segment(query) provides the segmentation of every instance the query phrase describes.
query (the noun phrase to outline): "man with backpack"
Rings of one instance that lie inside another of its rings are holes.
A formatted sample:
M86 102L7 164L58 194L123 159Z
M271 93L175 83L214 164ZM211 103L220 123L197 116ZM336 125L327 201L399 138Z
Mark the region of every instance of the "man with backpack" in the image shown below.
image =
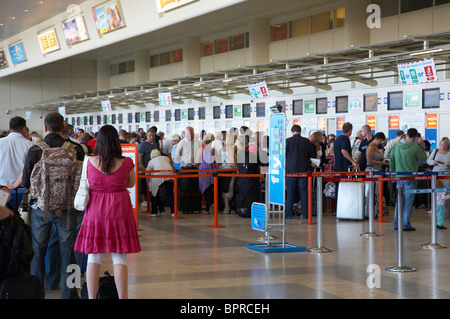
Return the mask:
M31 222L33 237L33 248L35 253L31 262L31 273L39 278L44 288L45 268L45 258L52 225L56 225L60 250L61 262L61 298L66 299L74 298L76 292L68 288L66 283L68 278L67 267L75 262L73 250L76 238L77 214L73 207L73 202L80 178L82 163L85 154L81 146L69 142L61 136L64 129L64 119L60 114L55 112L47 115L44 120L44 129L47 134L43 142L31 147L27 154L23 171L23 177L22 182L24 187L30 189L29 205L32 209Z

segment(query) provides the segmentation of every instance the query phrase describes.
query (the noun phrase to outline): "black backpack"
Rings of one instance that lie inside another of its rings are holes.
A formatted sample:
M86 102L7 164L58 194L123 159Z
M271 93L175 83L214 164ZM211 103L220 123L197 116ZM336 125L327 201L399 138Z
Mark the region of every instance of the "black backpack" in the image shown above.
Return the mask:
M0 280L13 276L30 272L30 264L34 254L34 251L32 245L32 236L31 227L25 223L23 219L17 214L14 215L5 219L0 222Z

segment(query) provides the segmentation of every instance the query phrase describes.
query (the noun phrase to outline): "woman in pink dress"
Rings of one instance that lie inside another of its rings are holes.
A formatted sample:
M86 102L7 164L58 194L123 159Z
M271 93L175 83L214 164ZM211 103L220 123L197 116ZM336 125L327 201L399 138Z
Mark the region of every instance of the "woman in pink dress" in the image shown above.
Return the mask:
M90 157L87 167L87 175L90 188L90 200L85 212L80 230L75 246L75 251L83 252L88 255L88 262L86 274L89 298L96 298L97 294L101 263L105 253L111 253L114 266L114 275L119 297L123 299L128 299L128 274L126 254L139 252L141 249L137 232L137 228L134 216L130 197L127 189L134 186L136 179L134 171L134 164L130 158L123 157L117 131L112 125L105 125L99 131L94 151L94 156Z

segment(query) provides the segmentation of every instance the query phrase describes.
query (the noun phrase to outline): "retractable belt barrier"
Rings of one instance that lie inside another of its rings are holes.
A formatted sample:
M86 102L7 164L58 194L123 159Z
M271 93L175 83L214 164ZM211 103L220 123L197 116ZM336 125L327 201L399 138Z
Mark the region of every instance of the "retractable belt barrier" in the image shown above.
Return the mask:
M404 194L413 193L413 194L428 193L432 194L432 242L421 246L428 249L441 248L446 248L447 246L436 242L436 194L439 192L445 192L450 191L450 188L436 188L436 183L437 179L450 179L450 172L385 172L363 171L355 171L353 172L332 172L292 173L286 174L286 177L297 177L308 178L308 216L309 224L314 224L311 222L312 204L312 178L317 178L317 184L318 190L322 189L323 181L344 182L373 182L415 180L431 180L431 189L417 189L404 191L401 187L397 189L397 198L398 212L402 212L402 198ZM196 169L190 170L183 170L183 175L178 175L175 170L162 170L148 171L140 170L139 178L170 178L174 180L174 219L178 219L178 198L177 194L178 186L178 178L184 178L203 177L212 176L214 180L214 226L207 226L210 228L225 228L218 225L218 177L252 177L265 178L265 174L239 174L237 169ZM398 254L398 265L387 267L386 270L393 272L408 272L415 271L414 267L403 266L402 213L398 214L398 234L397 238ZM317 236L317 246L308 249L309 252L316 253L331 252L332 250L323 246L322 239L322 191L317 191L317 223L318 227ZM362 237L374 237L383 235L372 231L373 215L373 183L369 183L369 231L361 234ZM382 188L380 185L379 203L380 215L379 213L380 222L382 222ZM147 184L147 195L149 193ZM197 174L185 174L187 173L195 173ZM155 176L154 173L160 173ZM202 173L201 177L198 173Z

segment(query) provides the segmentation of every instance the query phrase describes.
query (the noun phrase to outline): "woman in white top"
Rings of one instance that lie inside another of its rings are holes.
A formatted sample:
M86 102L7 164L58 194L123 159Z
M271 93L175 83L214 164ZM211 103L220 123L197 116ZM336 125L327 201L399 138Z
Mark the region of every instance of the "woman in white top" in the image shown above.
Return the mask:
M434 150L430 155L427 161L427 164L433 167L432 171L437 172L450 171L450 141L448 137L443 137L439 144L439 148ZM445 188L450 188L450 180L443 180Z

